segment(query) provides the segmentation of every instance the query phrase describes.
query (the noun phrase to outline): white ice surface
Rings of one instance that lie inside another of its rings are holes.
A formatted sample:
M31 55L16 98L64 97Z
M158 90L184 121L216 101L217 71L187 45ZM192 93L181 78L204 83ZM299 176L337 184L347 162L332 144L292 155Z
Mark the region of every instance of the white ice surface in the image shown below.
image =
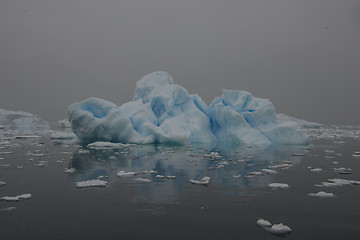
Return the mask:
M310 193L307 195L314 197L327 198L331 198L336 196L332 193L328 193L323 191L319 191L318 193Z
M199 180L190 179L189 182L193 184L206 185L208 185L210 181L210 177L206 176Z
M289 185L284 183L271 183L270 182L269 187L273 188L277 189L275 188L284 189L288 189L289 187Z
M79 188L96 187L105 187L107 183L108 182L96 179L92 179L94 180L90 180L84 181L76 182L76 187Z
M17 111L9 111L4 109L0 109L0 124L2 127L2 129L8 130L29 131L45 131L49 130L49 126L47 122L42 120L38 115L35 115L27 112Z
M272 225L270 222L264 219L258 219L257 221L257 225L263 228L271 227Z
M253 97L249 92L234 90L223 90L223 96L215 98L208 108L198 95L190 95L186 89L174 83L170 75L164 72L155 72L145 76L137 83L133 100L120 106L99 98L90 98L82 102L71 104L68 109L68 114L72 129L81 141L87 143L99 141L143 144L152 143L171 143L180 144L203 143L215 143L248 144L266 147L274 143L283 144L302 144L307 143L307 135L301 131L297 123L289 121L281 123L276 122L275 108L269 100Z

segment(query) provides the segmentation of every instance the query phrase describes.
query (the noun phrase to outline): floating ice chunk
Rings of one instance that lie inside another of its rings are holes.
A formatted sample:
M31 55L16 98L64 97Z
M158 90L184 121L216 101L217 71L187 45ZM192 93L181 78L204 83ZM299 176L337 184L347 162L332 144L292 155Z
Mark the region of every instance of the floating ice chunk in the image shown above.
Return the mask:
M176 176L172 176L168 175L170 176L166 176L166 178L171 179L176 179Z
M103 142L94 142L89 144L88 143L87 147L93 149L101 149L118 148L123 148L129 146L126 144L119 143Z
M136 172L126 172L122 170L121 170L117 172L117 176L121 177L128 176L133 176L139 174Z
M233 178L241 178L241 175L233 175Z
M2 197L0 200L5 201L19 201L20 200L18 196L10 197L12 196L4 196L6 197Z
M151 182L151 180L143 178L136 178L133 180L137 181L142 182Z
M19 201L21 199L27 200L30 199L32 195L29 193L25 194L23 194L16 196L6 196L1 198L2 201Z
M352 180L340 179L334 178L336 179L328 179L328 182L323 182L320 184L315 186L322 187L333 187L349 185L360 185L360 181Z
M310 171L313 172L320 172L324 170L320 168L319 168L311 168Z
M94 187L105 187L107 183L106 181L95 179L91 180L77 182L75 183L77 188L81 188Z
M263 175L263 172L249 172L248 175L251 176L259 176Z
M6 182L2 181L0 181L0 186L2 186L6 185Z
M323 191L319 191L318 193L310 193L307 195L315 197L328 198L334 197L336 196L332 193L328 193Z
M72 139L76 138L76 135L72 132L53 132L50 136L51 139Z
M20 198L18 199L23 199L27 200L31 198L33 196L29 193L25 194L22 194L18 196Z
M163 175L157 175L154 177L159 178L165 178L165 176Z
M261 172L271 175L277 174L277 171L272 169L262 169Z
M73 173L77 170L74 168L65 168L65 171L63 172L68 173Z
M333 168L333 171L337 173L344 174L350 174L352 173L352 169L350 168L346 168L343 167L339 168Z
M275 224L268 229L268 231L269 231L274 234L277 235L284 235L288 234L292 231L290 227L287 226L282 224L282 223L278 224Z
M288 189L289 187L289 185L284 183L270 183L269 186L270 187L274 189L278 189L276 188L283 189Z
M49 126L47 122L43 121L39 116L31 114L32 113L17 111L10 111L2 109L0 109L0 125L1 125L3 129L15 130L24 131L45 131L49 130Z
M272 226L272 224L268 221L264 219L261 218L257 220L257 225L263 228L267 228Z
M164 72L155 72L145 76L137 83L133 100L119 107L112 103L98 98L90 98L82 102L69 105L68 114L72 129L81 141L85 143L100 141L146 144L151 143L173 143L180 144L203 143L211 143L250 144L265 147L275 144L306 144L308 137L300 129L298 124L294 122L277 123L275 117L275 108L269 100L257 98L245 91L223 90L223 96L214 99L208 108L198 95L190 95L187 90L173 82L171 76Z
M16 207L9 207L1 209L3 211L12 211L16 209Z
M158 172L155 170L150 170L149 173L152 174L156 174Z
M300 153L292 153L291 156L304 156L306 154Z
M193 184L206 185L206 186L208 185L210 181L210 177L206 177L208 176L204 177L200 180L196 180L190 179L189 182Z

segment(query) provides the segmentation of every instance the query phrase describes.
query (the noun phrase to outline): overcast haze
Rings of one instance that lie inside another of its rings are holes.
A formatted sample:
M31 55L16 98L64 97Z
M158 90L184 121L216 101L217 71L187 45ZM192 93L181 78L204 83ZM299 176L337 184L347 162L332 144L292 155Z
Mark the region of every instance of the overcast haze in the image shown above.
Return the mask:
M159 70L166 71L173 76L175 83L184 87L191 93L198 93L208 105L214 97L221 95L221 88L249 90L254 96L271 99L278 112L311 121L325 123L360 125L359 95L360 91L360 0L217 0L183 0L179 1L161 0L8 0L0 0L0 108L11 110L21 110L39 114L45 120L54 121L66 118L67 105L93 96L100 97L120 105L132 99L136 81L148 73Z

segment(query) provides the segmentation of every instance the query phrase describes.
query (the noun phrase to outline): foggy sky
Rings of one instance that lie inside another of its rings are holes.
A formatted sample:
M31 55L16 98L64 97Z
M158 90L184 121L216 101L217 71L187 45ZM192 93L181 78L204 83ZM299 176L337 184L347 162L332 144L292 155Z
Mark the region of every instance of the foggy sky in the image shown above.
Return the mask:
M273 102L278 112L315 122L360 125L360 0L180 0L51 0L0 0L0 108L11 110L21 110L39 114L44 120L54 121L66 118L66 110L69 104L94 96L106 99L120 105L132 99L136 82L148 73L159 70L168 72L176 83L186 88L192 94L197 92L208 105L214 97L221 95L221 89L238 89L250 91L254 96L266 98Z

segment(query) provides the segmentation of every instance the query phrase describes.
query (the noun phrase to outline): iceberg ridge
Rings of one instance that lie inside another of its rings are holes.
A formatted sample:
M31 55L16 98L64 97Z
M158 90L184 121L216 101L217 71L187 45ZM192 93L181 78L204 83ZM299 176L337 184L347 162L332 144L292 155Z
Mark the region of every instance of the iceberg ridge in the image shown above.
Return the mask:
M209 108L198 94L190 95L186 89L174 83L172 77L165 72L154 72L145 76L137 82L133 100L124 104L120 107L103 99L93 97L81 102L71 104L68 109L68 115L72 130L82 142L87 143L101 141L142 144L157 143L183 144L200 143L209 143L213 144L226 143L237 145L247 145L268 146L272 144L302 144L307 143L308 136L301 131L299 125L293 122L276 123L275 109L270 100L253 97L249 92L237 90L223 90L223 95L214 99Z

